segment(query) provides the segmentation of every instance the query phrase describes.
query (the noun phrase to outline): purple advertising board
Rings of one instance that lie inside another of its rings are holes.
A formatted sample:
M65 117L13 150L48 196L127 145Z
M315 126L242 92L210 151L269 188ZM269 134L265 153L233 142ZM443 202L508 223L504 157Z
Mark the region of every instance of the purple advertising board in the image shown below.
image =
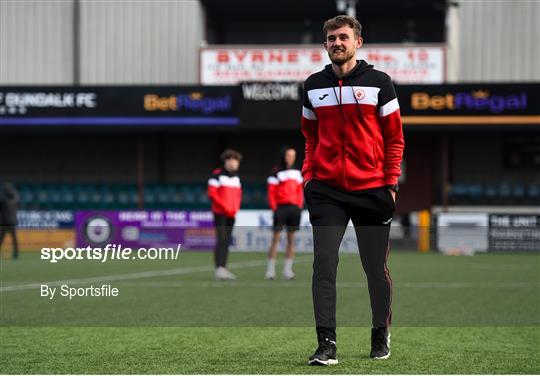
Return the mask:
M154 211L136 210L134 211L75 211L75 226L77 234L77 247L84 247L88 246L98 247L108 244L116 244L131 248L170 247L176 248L180 244L182 249L201 250L211 250L215 244L215 238L213 224L213 214L209 211Z

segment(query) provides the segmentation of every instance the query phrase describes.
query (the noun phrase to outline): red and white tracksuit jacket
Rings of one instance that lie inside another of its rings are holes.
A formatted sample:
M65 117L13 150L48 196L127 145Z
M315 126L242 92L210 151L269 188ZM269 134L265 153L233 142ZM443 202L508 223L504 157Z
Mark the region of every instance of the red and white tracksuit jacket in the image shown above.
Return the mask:
M208 181L208 196L212 205L212 212L223 215L227 217L234 217L240 208L242 197L242 191L240 179L237 173L231 173L223 168L219 168L213 171L212 175Z
M327 65L324 70L311 75L304 83L304 100L302 118L302 131L306 139L305 150L305 158L302 170L305 181L314 178L345 191L353 191L397 184L404 147L404 141L399 106L393 85L389 76L361 60L352 72L339 79L334 73L331 65Z
M302 209L304 200L303 191L303 178L300 170L283 168L277 168L272 175L268 177L267 181L268 195L268 200L270 208L274 211L277 209L278 205L295 205Z

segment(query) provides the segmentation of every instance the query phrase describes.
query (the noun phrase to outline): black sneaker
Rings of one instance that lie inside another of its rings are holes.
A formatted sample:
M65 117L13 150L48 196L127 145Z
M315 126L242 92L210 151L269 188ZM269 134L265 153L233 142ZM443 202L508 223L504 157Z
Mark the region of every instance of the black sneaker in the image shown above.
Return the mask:
M390 334L385 326L380 328L372 328L371 339L371 348L370 359L388 359L390 356Z
M335 341L332 341L327 338L319 338L319 345L317 349L313 355L309 357L308 365L314 365L325 366L338 364L338 360L336 358L336 346Z

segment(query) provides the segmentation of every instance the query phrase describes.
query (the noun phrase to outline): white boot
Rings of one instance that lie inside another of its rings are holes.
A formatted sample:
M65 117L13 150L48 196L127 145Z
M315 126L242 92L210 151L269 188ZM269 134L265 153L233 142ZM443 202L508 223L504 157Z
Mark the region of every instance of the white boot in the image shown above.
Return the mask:
M266 279L271 279L269 280L275 279L276 275L275 270L275 259L269 259L268 261L267 268L265 276Z
M292 270L290 271L284 271L283 274L283 278L286 280L293 280L295 277L295 275L293 271Z
M236 276L227 269L224 267L217 267L215 271L215 278L219 280L235 280L236 278Z
M283 278L286 280L290 280L294 279L295 275L293 271L292 272L293 259L286 259L285 262L283 272Z

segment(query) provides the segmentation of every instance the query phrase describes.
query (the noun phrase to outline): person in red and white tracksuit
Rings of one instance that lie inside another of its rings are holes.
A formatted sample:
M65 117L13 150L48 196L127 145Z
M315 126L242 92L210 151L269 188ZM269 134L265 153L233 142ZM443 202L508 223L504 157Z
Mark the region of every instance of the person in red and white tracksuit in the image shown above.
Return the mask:
M303 178L300 170L294 168L296 157L296 149L286 146L282 148L280 159L280 165L274 169L272 175L268 177L267 181L269 205L273 212L273 235L271 245L269 250L266 274L266 279L274 279L276 275L275 270L275 265L277 253L277 246L279 242L282 229L287 226L287 245L283 273L284 279L290 280L294 278L294 273L292 269L295 249L294 248L294 234L299 228L302 207L304 202L303 191Z
M214 215L214 223L216 231L216 245L214 254L215 268L215 278L222 280L227 280L236 279L235 275L226 268L229 247L232 237L232 233L236 214L240 208L242 197L242 189L240 179L237 172L243 155L233 149L227 149L220 155L223 162L223 167L214 170L208 181L208 196L211 202L211 208Z
M404 147L404 141L398 101L390 77L362 60L356 60L356 51L362 46L361 25L354 17L338 16L324 23L325 46L332 64L308 77L304 84L304 98L302 118L302 131L305 137L305 157L302 171L305 182L305 199L313 229L314 255L312 289L316 327L319 346L309 360L309 364L336 365L336 280L339 247L348 223L351 219L355 229L361 260L367 279L372 312L371 359L387 359L390 355L390 337L392 285L387 265L390 225L395 209L395 197Z

